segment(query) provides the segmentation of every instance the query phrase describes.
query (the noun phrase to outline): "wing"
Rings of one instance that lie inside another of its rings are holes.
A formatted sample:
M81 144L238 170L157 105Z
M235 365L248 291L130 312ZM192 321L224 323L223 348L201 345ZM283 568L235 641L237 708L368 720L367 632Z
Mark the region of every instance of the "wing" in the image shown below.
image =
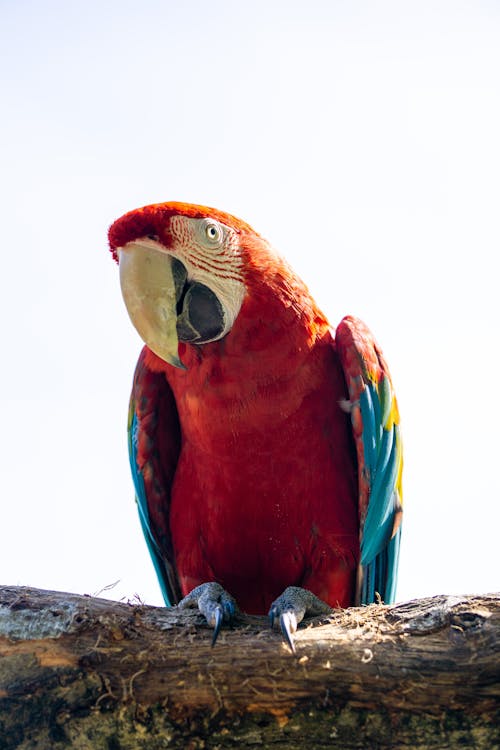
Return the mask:
M151 372L145 364L145 349L143 349L136 367L129 409L128 432L129 457L135 488L140 521L159 581L166 606L176 604L181 597L177 574L175 568L169 520L171 490L180 448L180 429L176 406L172 392L163 374Z
M350 400L342 405L350 412L357 454L358 467L360 540L361 555L358 576L356 602L364 605L376 601L377 593L386 604L395 600L402 514L402 446L398 410L387 365L369 329L358 319L346 316L336 330L336 344L345 376Z

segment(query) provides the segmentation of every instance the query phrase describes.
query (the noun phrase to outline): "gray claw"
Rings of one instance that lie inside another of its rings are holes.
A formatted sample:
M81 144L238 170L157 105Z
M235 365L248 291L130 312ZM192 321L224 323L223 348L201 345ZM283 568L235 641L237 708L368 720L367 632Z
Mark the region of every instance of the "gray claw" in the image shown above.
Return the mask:
M293 635L296 631L297 627L297 620L293 612L285 612L281 614L279 619L281 631L284 638L288 644L293 654L297 653L295 647L293 640Z
M222 625L224 618L224 614L222 606L218 605L214 611L213 616L213 624L214 630L211 645L211 647L214 647Z

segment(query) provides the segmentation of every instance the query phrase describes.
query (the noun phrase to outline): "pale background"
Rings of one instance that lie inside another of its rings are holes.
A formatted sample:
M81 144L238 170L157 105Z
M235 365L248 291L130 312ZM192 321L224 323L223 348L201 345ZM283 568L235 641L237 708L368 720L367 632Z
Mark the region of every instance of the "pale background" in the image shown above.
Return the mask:
M107 226L125 211L154 201L177 200L206 203L243 217L289 258L335 324L346 312L362 317L376 334L389 360L402 411L406 454L405 494L406 510L398 599L442 593L484 592L498 588L499 458L499 328L498 275L500 179L500 2L262 1L52 1L0 0L1 157L2 379L0 583L94 593L119 580L106 596L162 603L136 515L126 447L126 412L132 375L140 344L121 301L117 270L106 248Z

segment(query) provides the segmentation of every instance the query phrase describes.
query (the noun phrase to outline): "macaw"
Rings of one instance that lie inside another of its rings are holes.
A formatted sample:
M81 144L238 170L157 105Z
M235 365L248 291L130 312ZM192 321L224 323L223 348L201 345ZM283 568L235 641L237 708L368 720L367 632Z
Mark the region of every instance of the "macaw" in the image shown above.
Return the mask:
M272 625L277 622L293 651L293 634L302 617L352 605L394 600L399 555L402 509L402 448L398 409L387 364L369 329L358 319L348 316L334 330L304 284L280 255L245 222L213 208L174 202L146 206L123 215L109 229L109 246L119 268L122 295L131 320L144 343L135 371L129 411L129 455L141 524L167 605L197 606L214 629L213 644L223 622L230 622L239 608L249 613L269 613Z

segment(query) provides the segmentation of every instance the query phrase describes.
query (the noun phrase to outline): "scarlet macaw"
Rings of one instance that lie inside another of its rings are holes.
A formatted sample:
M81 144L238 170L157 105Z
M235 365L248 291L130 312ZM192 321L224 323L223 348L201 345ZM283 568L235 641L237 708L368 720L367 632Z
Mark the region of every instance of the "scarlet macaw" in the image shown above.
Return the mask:
M303 616L339 607L394 599L400 542L402 453L398 410L387 365L371 333L359 319L345 316L335 331L290 266L245 222L212 208L173 202L147 206L127 213L109 228L110 248L119 265L122 292L131 320L145 343L135 371L129 414L129 453L141 523L167 605L198 606L214 629L214 643L222 622L231 619L236 609L234 597L245 612L270 614L272 624L276 619L293 650L292 634Z

